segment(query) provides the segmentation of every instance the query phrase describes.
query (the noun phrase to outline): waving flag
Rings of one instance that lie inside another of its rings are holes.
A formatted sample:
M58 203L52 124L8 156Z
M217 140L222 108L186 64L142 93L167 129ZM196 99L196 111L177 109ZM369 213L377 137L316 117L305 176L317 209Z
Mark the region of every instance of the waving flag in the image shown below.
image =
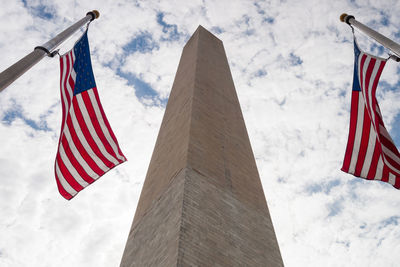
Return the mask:
M354 43L355 61L353 85L351 103L351 107L349 137L344 160L342 170L355 176L371 180L378 180L392 184L396 188L400 188L400 155L393 141L385 127L376 97L376 91L378 82L383 69L386 63L386 59L375 57L365 53L360 50L355 40Z
M55 176L60 194L68 200L72 198L80 191L87 186L95 181L108 171L126 160L119 147L117 140L112 131L101 105L92 70L88 40L86 31L71 50L62 56L60 58L61 79L60 84L62 112L62 121L60 138L55 163Z

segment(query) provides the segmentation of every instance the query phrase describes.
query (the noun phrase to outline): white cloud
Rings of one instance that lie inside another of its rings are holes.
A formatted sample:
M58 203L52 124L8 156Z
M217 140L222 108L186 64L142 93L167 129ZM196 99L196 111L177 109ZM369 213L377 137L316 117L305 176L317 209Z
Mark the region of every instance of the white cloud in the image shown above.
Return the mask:
M23 2L13 1L0 5L0 47L2 54L0 69L4 69L94 8L98 8L102 16L90 26L89 36L95 78L104 109L128 161L107 174L70 201L65 201L57 192L53 171L61 117L58 58L46 58L0 94L0 135L2 142L0 153L0 266L118 266L120 261L164 111L163 103L170 91L183 46L199 24L212 31L223 41L256 159L285 266L396 266L400 259L399 250L400 192L386 184L357 179L340 171L347 139L353 64L352 38L350 28L338 20L341 11L352 14L360 21L397 40L400 21L397 15L400 5L397 1L343 1L325 2L308 0L300 2L292 1L98 1L94 3L71 1L28 1ZM396 117L399 113L400 94L395 88L399 80L397 63L389 61L381 80L387 83L379 89L378 96L385 122L392 133L399 134ZM143 51L136 51L128 46L145 32L155 46ZM142 85L127 79L132 74L159 94L152 99L138 97ZM361 48L386 56L370 40L357 33ZM61 47L62 54L71 48L79 33Z

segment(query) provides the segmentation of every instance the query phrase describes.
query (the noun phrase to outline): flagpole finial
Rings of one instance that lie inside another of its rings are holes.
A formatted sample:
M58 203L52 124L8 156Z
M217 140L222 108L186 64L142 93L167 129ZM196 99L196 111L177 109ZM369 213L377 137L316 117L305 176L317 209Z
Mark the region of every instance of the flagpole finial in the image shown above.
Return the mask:
M92 17L91 21L93 21L95 19L99 18L100 14L98 10L91 10L93 11L89 11L86 15L91 15Z
M343 22L344 22L350 25L350 24L349 20L351 19L355 19L355 17L351 15L349 15L345 13L343 13L340 17L340 21Z
M348 14L344 13L340 15L340 20L341 22L345 22L345 17L346 19L347 15Z

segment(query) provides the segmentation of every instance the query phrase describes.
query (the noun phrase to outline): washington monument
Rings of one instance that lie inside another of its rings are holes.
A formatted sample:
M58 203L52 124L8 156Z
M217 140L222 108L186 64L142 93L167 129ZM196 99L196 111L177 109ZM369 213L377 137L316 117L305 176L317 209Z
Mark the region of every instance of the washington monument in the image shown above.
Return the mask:
M232 78L222 41L203 28L199 26L184 48L143 187L121 262L121 266L282 266L283 263L253 154ZM260 119L264 118L265 114L260 114Z

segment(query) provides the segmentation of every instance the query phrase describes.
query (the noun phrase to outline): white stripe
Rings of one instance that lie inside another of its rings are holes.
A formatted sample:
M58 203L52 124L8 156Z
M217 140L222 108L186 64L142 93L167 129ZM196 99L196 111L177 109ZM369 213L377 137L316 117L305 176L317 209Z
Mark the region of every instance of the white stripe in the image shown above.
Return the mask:
M77 194L77 191L71 187L71 185L66 181L59 168L58 163L56 160L56 173L59 180L62 186L69 194L73 196Z
M64 135L65 135L67 141L72 153L82 167L89 176L94 179L98 179L99 177L99 175L93 171L87 163L83 158L78 150L75 145L72 139L71 135L69 131L68 125L65 125L64 131ZM105 165L103 166L106 168L107 168Z
M111 136L106 125L105 125L102 114L101 113L98 105L97 100L94 94L93 90L89 90L87 91L89 96L94 110L98 121L103 133L105 136L108 142L111 146L115 154L118 158L119 159L124 161L126 159L118 153L118 148Z
M60 143L59 151L61 159L71 175L82 187L87 187L85 186L89 185L80 175L75 168L71 163L67 155L66 154L64 149L62 143Z
M383 171L383 165L382 156L380 156L378 162L376 172L374 179L375 180L380 180L382 179Z
M102 161L93 151L89 144L88 144L86 139L83 134L75 115L73 105L71 105L70 112L71 120L75 131L82 145L86 151L96 164L105 172L109 170L109 169Z
M109 154L97 134L94 128L90 117L88 113L84 102L81 94L79 94L75 95L76 98L81 112L86 125L93 139L103 155L105 157L110 161L116 165L120 164L119 163L113 156Z
M389 178L388 182L393 185L395 184L395 180L396 176L393 174L389 172Z
M357 121L356 130L353 148L350 165L349 168L349 173L354 174L360 148L361 138L363 129L364 109L365 109L364 102L362 95L359 95L358 108L357 117Z
M375 150L376 134L372 125L371 124L369 135L368 145L366 154L362 169L360 176L362 177L366 177L368 174L370 167L373 155Z

